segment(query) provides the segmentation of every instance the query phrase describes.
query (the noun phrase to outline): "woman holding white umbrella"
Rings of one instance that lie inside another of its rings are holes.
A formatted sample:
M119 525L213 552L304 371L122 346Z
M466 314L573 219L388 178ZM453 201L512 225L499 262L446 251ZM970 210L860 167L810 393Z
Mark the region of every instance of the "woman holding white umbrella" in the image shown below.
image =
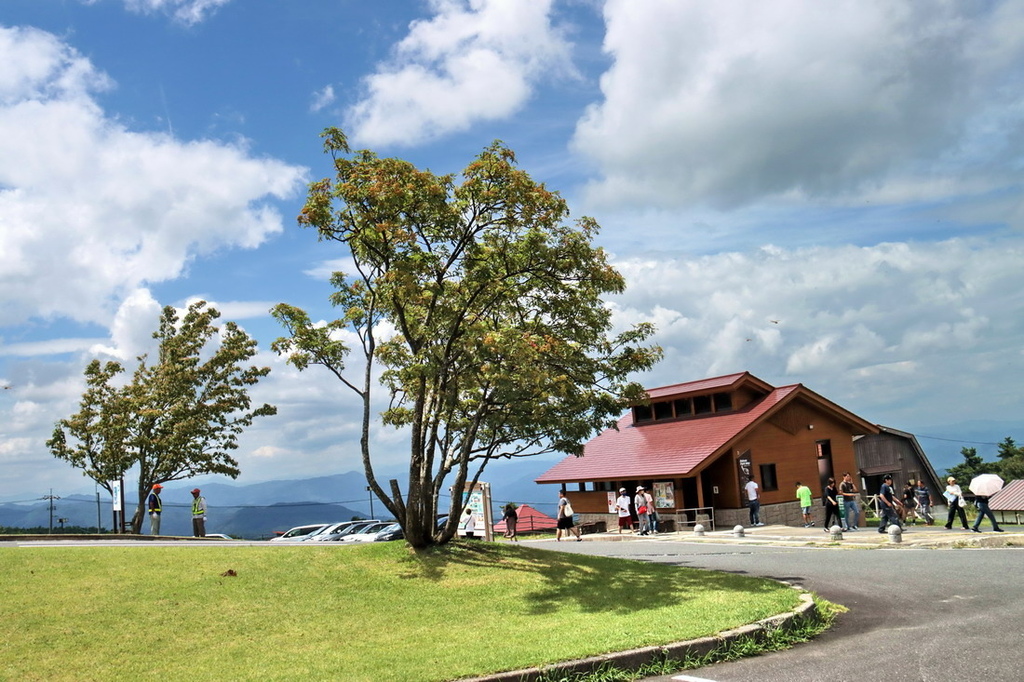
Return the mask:
M949 510L947 521L945 525L945 529L951 529L954 518L958 513L964 530L969 530L965 512L965 503L962 496L962 492L954 477L951 476L947 478L947 486L943 495L948 500Z
M995 532L1005 532L999 526L988 504L989 497L999 491L1003 485L1002 479L995 474L983 474L973 478L969 487L977 496L975 502L978 508L978 514L971 531L981 533L979 527L983 517L988 516Z

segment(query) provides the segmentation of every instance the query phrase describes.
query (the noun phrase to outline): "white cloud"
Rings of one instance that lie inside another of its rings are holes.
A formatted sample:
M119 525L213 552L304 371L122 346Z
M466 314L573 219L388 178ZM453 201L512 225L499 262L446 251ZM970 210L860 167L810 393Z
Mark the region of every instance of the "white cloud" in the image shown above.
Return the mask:
M282 218L266 201L294 196L300 190L305 170L275 160L254 158L240 145L207 140L184 142L163 134L133 132L101 110L91 93L110 82L70 46L50 34L34 29L0 28L0 137L0 297L9 302L0 313L0 324L15 324L31 317L53 318L65 316L81 321L105 321L117 299L145 283L177 278L193 256L228 247L254 248L282 229Z
M365 80L366 97L347 111L353 140L366 145L409 144L467 129L477 121L502 119L515 113L526 103L540 79L573 74L566 40L550 21L552 1L510 2L502 0L432 0L433 18L412 22L409 33L395 48L392 59Z
M176 20L188 25L192 25L202 22L207 16L220 7L228 4L232 0L124 0L126 7L131 11L142 13L162 13L170 15Z
M800 382L847 407L870 406L869 419L891 424L913 411L917 420L934 411L936 423L944 419L957 391L956 418L1014 419L1023 406L1019 397L994 405L984 396L1015 380L1020 360L1019 339L1024 333L1024 272L1018 267L1024 252L1024 240L993 242L958 238L934 244L882 244L870 247L817 247L785 250L769 246L754 254L726 253L695 259L624 259L615 264L627 278L628 292L614 301L617 324L624 325L650 319L658 326L657 341L666 349L666 359L643 382L658 385L748 370L774 384Z
M720 3L670 0L640 3L610 0L605 5L607 32L604 48L615 61L601 81L604 98L579 121L573 147L596 162L603 177L589 189L592 200L669 207L700 205L732 206L772 198L783 200L929 200L1020 184L1014 149L1024 101L1017 68L1024 56L1024 5L1008 2L983 7L950 1L921 4L855 0L820 3L791 0Z
M332 85L328 85L313 94L310 109L313 113L318 112L331 105L336 101L336 95Z

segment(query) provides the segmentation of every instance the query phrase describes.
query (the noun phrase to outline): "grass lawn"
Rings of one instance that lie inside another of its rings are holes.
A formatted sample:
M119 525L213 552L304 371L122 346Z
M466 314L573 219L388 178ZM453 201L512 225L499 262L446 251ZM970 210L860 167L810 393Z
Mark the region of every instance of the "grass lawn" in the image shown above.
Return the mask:
M7 680L324 680L447 680L712 634L791 609L797 604L797 592L766 580L649 563L553 552L507 543L462 543L417 554L395 541L352 547L168 547L0 548L0 679Z

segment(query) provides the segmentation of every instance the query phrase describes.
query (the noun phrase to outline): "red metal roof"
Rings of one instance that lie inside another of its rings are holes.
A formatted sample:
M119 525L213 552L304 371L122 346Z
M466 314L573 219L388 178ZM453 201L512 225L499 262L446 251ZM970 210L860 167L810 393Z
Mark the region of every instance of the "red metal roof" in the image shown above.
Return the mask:
M518 505L516 510L518 515L517 526L517 532L522 533L536 530L553 529L557 527L557 522L555 518L545 514L526 504ZM494 523L493 532L504 533L507 529L505 521L503 519Z
M705 392L716 389L724 390L733 388L741 383L749 382L755 384L766 392L770 391L772 387L748 372L741 372L728 375L649 389L646 392L651 399L656 399L680 395Z
M998 511L1024 511L1024 480L1015 480L1008 483L995 495L991 496L989 503L990 509Z
M739 411L685 420L633 426L631 414L624 415L618 422L618 430L609 428L587 443L582 457L569 456L537 479L537 483L553 483L570 481L633 478L641 479L662 476L684 476L693 472L725 446L761 421L766 415L798 393L816 395L797 384L774 389L766 397ZM732 383L706 384L703 388L732 385L740 375L731 375ZM722 377L708 382L728 379Z

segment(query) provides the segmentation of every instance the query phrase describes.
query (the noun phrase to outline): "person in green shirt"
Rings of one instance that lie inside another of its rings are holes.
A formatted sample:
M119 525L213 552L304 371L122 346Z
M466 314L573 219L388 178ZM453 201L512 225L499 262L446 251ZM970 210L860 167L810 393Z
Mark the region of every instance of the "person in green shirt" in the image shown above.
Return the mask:
M815 526L814 522L811 517L812 497L811 491L807 486L803 485L798 481L796 484L796 496L799 501L804 522L804 528Z

